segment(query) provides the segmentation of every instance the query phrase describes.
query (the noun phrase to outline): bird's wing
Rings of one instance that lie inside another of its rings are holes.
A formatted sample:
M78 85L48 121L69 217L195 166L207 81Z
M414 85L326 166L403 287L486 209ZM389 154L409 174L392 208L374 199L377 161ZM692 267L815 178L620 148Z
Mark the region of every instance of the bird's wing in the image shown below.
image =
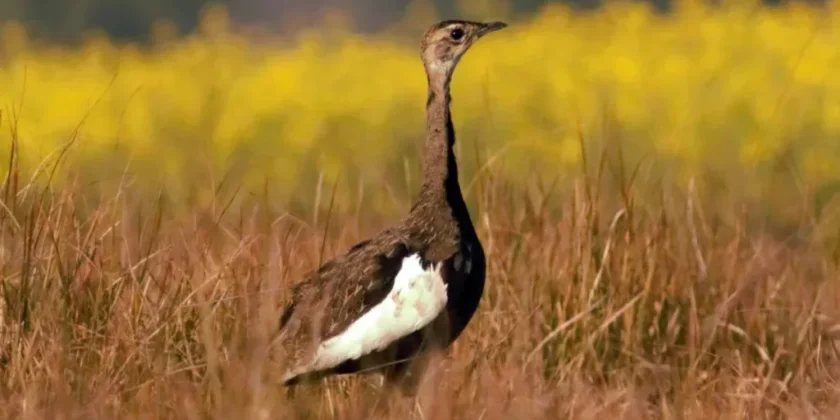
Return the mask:
M447 300L446 286L441 262L426 261L420 248L402 239L383 236L356 245L344 255L323 265L320 269L295 286L292 298L281 318L281 332L284 336L284 347L291 352L291 366L284 378L285 383L298 375L331 369L346 361L353 360L382 349L429 324L444 310Z

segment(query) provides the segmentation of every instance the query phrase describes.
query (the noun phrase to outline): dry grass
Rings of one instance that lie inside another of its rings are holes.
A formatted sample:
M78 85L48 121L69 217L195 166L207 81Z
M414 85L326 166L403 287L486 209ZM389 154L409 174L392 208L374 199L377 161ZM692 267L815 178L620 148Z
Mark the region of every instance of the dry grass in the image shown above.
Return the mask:
M113 193L49 177L63 156L26 175L11 159L2 190L0 257L2 321L0 329L0 412L7 418L267 418L370 418L375 412L387 418L577 418L818 418L838 409L838 302L837 231L830 203L815 217L805 204L790 203L805 215L789 236L765 227L744 200L728 197L720 190L640 180L644 171L628 170L615 144L589 156L580 175L547 183L535 174L527 184L506 182L490 170L483 172L471 192L472 212L489 260L486 294L477 316L453 348L437 358L417 399L403 398L379 389L371 378L338 378L289 396L275 383L279 375L270 344L285 289L324 257L336 254L399 216L378 217L362 208L354 214L332 214L328 191L312 217L293 217L261 195L218 184L212 200L190 206L135 194L126 182Z

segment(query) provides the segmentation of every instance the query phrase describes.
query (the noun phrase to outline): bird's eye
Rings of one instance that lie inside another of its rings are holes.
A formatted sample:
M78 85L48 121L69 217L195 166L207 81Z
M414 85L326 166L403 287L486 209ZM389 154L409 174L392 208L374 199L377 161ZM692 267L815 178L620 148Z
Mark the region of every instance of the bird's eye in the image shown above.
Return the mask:
M452 29L450 33L450 37L454 40L460 40L464 35L464 31L460 28L454 28L456 29Z

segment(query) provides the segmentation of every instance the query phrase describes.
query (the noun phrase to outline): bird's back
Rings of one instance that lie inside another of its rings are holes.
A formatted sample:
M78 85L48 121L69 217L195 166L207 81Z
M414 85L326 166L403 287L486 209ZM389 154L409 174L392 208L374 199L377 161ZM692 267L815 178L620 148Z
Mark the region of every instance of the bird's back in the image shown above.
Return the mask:
M284 381L291 384L304 376L314 378L333 373L350 373L365 370L375 371L396 361L414 355L432 338L445 346L459 335L475 311L483 289L484 277L484 254L478 239L464 240L461 227L448 209L434 216L417 208L400 224L355 245L345 253L327 262L292 288L291 296L281 317L281 342L289 367Z
M393 286L393 281L400 267L397 263L408 255L408 248L402 245L406 238L396 229L388 229L371 238L355 245L345 253L330 260L292 287L291 293L280 320L281 345L286 353L288 363L292 366L306 362L321 342L340 333L372 307L381 302Z

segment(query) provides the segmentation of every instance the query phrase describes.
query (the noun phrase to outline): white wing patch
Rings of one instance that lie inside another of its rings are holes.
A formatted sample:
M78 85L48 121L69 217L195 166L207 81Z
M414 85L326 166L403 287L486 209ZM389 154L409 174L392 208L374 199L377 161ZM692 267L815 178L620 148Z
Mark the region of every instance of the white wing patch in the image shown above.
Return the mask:
M322 342L318 347L315 355L308 364L286 373L284 381L303 373L332 368L347 360L357 359L374 351L382 350L395 341L424 327L434 320L445 307L447 300L446 286L440 272L441 264L433 265L427 270L423 269L419 255L413 254L403 259L400 271L396 275L392 289L384 299L345 329L342 333Z

